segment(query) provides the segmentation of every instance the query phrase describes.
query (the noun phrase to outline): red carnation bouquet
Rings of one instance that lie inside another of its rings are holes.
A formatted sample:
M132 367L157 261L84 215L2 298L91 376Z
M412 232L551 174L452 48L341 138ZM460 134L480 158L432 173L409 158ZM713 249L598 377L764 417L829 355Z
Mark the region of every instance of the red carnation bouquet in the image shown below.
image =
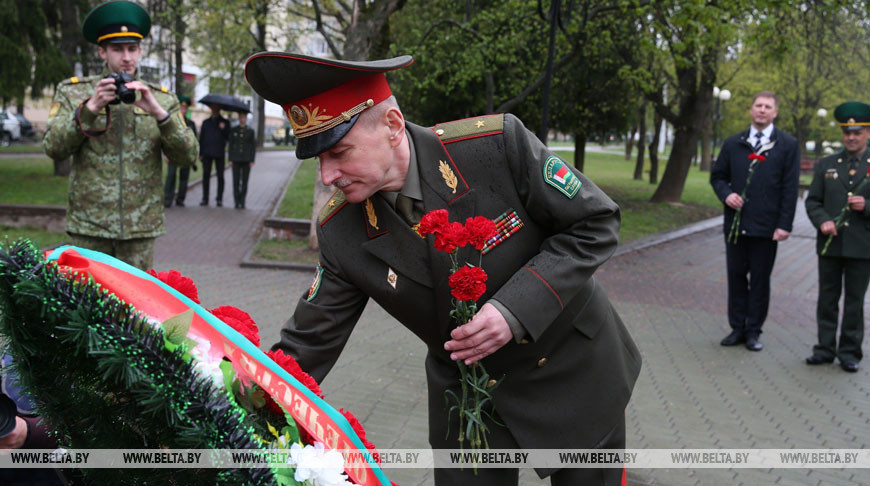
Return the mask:
M850 205L847 198L847 201L841 209L834 221L836 230L840 230L846 222L850 209ZM868 167L867 174L854 191L847 193L849 197L861 191L870 179L870 167ZM833 234L829 234L825 244L821 252L821 256L825 255L832 241L834 236Z
M745 185L740 195L741 198L745 204L747 200L746 194L756 167L758 162L762 162L766 160L765 156L753 153L748 156L750 163L747 177ZM742 207L736 210L728 236L727 241L733 244L737 243L739 235L739 230L742 211Z
M458 249L470 244L480 252L487 242L496 232L496 224L489 219L481 216L468 218L464 224L449 221L448 210L438 209L428 213L421 218L418 230L419 235L434 235L434 249L448 253L451 260L451 275L448 280L453 300L453 309L450 314L459 326L470 322L478 310L477 301L486 291L487 275L481 266L482 257L480 253L477 266L458 262ZM448 411L448 415L457 412L459 419L458 441L462 449L467 438L473 450L489 447L486 436L489 430L484 420L488 418L494 421L492 414L494 410L491 393L501 382L492 380L480 361L468 366L461 359L456 361L460 371L461 398L451 390L446 391L448 402L452 399L455 403Z

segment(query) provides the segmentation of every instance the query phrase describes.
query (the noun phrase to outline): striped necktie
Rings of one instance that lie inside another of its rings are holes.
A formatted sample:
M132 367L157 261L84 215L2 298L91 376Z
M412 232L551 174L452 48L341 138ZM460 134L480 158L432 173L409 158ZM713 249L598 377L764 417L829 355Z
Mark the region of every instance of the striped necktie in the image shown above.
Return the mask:
M756 154L762 145L762 141L763 133L759 131L760 132L756 132L756 141L753 149Z

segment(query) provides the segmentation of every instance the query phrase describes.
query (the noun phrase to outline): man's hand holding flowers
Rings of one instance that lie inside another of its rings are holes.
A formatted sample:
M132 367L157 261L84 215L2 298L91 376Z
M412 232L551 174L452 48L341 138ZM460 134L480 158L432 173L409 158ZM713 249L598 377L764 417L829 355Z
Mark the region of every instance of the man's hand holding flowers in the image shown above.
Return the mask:
M451 333L452 340L445 343L444 348L451 352L451 360L465 360L465 365L470 365L495 352L511 340L513 335L506 321L500 312L492 305L487 303L483 305L471 321L454 329Z

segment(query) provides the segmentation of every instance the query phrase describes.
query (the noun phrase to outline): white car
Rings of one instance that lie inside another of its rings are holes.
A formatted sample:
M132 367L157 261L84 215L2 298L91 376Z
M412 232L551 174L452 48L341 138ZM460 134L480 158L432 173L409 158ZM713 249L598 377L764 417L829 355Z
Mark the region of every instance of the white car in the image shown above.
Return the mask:
M9 146L12 141L19 140L21 135L21 129L19 120L12 114L4 111L0 111L0 146Z

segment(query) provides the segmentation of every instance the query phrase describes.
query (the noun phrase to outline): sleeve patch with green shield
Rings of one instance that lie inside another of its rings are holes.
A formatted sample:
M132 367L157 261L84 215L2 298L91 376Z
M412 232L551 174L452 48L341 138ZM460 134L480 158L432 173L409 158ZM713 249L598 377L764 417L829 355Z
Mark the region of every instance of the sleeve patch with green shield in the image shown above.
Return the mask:
M550 155L543 166L543 175L546 182L557 189L571 200L578 192L582 184L579 179L562 160L555 156Z

